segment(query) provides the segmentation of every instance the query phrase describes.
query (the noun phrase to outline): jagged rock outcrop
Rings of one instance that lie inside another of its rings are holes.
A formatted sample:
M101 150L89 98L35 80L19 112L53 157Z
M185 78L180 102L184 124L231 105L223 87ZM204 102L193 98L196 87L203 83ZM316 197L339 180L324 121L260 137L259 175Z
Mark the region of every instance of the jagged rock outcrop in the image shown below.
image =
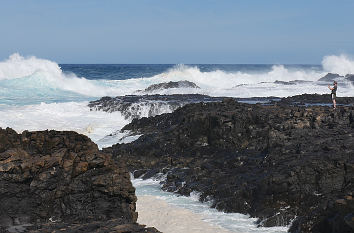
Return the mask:
M213 207L228 212L246 213L260 218L260 224L264 226L287 225L296 217L290 232L322 232L318 229L336 229L328 232L352 232L350 215L354 210L352 204L354 185L354 107L347 106L334 110L325 106L301 107L276 103L270 106L242 104L232 99L226 99L220 103L203 103L186 105L172 113L133 121L124 128L145 134L132 144L118 144L104 150L113 153L115 158L124 159L135 176L144 175L146 179L159 172L166 173L166 179L163 184L163 189L188 196L193 190L201 193L201 200L213 200Z
M95 101L91 101L88 105L92 111L100 111L113 112L117 111L121 112L123 116L127 119L155 116L167 112L171 112L175 110L180 107L190 103L205 102L216 101L220 101L224 98L218 97L212 97L204 95L195 94L185 95L177 94L172 95L135 95L112 97L104 97L100 99Z
M104 232L99 230L101 222L110 222L112 229L123 224L134 224L138 218L135 209L136 196L134 188L131 183L129 174L124 164L114 161L110 155L100 152L95 144L87 137L74 132L43 131L37 132L24 131L21 135L9 128L5 129L0 129L0 228L4 231L13 231L17 229L38 230L38 232L49 232L48 229L67 228L67 232L74 232L74 229L86 229L85 232Z

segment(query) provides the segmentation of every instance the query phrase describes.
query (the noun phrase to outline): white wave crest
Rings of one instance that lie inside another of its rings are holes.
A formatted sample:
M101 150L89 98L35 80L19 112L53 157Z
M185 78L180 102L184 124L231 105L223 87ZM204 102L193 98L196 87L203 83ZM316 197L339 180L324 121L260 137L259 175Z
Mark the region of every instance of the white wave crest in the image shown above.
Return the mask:
M13 53L15 54L10 55L8 59L0 63L0 80L4 79L8 79L19 78L29 76L37 72L45 72L50 73L56 76L61 75L61 71L58 65L54 62L47 60L43 59L39 59L33 56L25 58L17 53Z
M18 54L13 54L6 60L0 63L0 98L3 96L9 99L8 103L20 96L26 95L26 99L36 98L40 96L40 101L45 102L47 97L54 99L58 99L70 96L68 91L85 97L84 100L89 100L87 97L117 96L121 95L138 94L144 94L144 92L138 92L138 90L143 90L153 84L165 82L187 80L196 84L201 88L174 88L157 90L150 94L204 94L214 96L247 97L277 96L282 97L306 93L310 94L315 93L323 94L329 91L315 82L322 77L328 72L332 72L341 74L354 73L354 61L343 55L337 56L328 56L323 59L323 70L299 67L297 68L280 65L273 65L270 70L256 71L234 71L230 72L222 70L217 70L204 72L196 66L178 65L164 72L152 77L146 77L122 80L89 80L84 77L80 78L73 74L64 74L57 63L47 60L34 57L23 57ZM349 84L345 86L341 85L341 96L351 96L353 92ZM299 83L290 83L293 85L282 85L282 82L295 81L293 80L311 81L305 84ZM73 95L74 96L68 100L72 101L77 96ZM281 81L278 83L273 83L276 81Z
M0 127L4 128L9 127L20 133L25 130L35 131L40 130L57 130L61 131L66 130L72 130L90 137L100 147L109 146L118 142L125 134L123 133L114 135L109 142L103 140L106 136L118 131L125 125L130 122L124 118L120 112L107 113L100 111L91 111L87 106L88 102L67 102L65 103L53 103L49 104L43 103L36 105L32 105L17 107L10 107L0 110Z
M72 92L87 96L97 97L109 95L113 96L118 95L122 92L117 88L104 85L94 80L89 80L84 78L80 78L73 74L64 74L57 63L47 60L37 58L33 56L29 57L24 57L16 53L11 55L8 59L0 63L0 81L10 80L5 84L11 84L15 90L18 87L22 89L26 86L30 85L31 88L47 88L58 89Z
M354 59L351 58L347 55L342 54L342 55L337 56L333 55L329 56L325 56L322 62L323 69L328 72L332 73L336 73L345 76L343 75L350 74L354 74Z
M260 96L277 96L281 97L305 93L323 93L327 90L315 85L291 85L291 87L287 85L277 85L273 82L278 81L288 82L294 80L311 81L315 81L327 74L321 71L310 69L289 69L282 65L274 65L269 71L255 72L228 72L219 70L204 72L195 66L181 65L177 65L167 71L149 78L144 78L124 80L119 80L120 85L125 87L126 90L133 86L139 89L143 89L150 85L165 82L186 80L194 83L198 85L201 89L191 88L176 88L157 90L152 94L204 94L212 96L247 97Z

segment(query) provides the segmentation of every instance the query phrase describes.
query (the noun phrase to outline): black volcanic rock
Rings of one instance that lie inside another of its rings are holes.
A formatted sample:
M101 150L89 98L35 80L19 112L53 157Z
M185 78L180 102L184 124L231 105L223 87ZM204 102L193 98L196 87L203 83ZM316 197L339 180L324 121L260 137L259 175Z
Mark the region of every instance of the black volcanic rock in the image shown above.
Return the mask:
M82 232L87 233L89 232L102 233L110 232L115 233L161 233L154 228L150 227L151 228L146 228L142 225L135 223L124 223L119 219L112 219L105 221L94 221L89 223L77 224L50 223L44 224L40 226L30 226L26 227L26 232L33 233L51 233L53 232L72 233Z
M0 129L0 227L4 232L23 228L42 229L38 232L51 232L47 229L67 228L78 229L82 227L87 232L97 232L101 225L106 225L108 221L116 227L125 224L135 224L137 217L135 210L136 197L134 188L131 183L129 174L124 164L113 160L111 155L100 152L95 144L87 137L74 132L45 131L33 132L24 131L21 135L10 129ZM78 232L68 230L64 232Z
M352 204L354 185L354 107L341 107L335 111L325 106L302 107L285 105L286 103L265 106L258 104L252 105L239 103L232 99L226 99L222 102L190 104L176 110L174 113L134 120L124 128L145 134L130 144L118 144L104 150L113 153L114 157L125 160L130 170L141 170L139 176L150 169L156 173L157 169L166 175L166 179L163 183L163 190L189 195L193 190L201 193L201 201L212 200L213 206L219 210L249 214L260 219L259 224L266 226L287 225L296 217L291 232L322 232L315 229L336 229L331 232L352 232L349 215L354 211Z
M104 97L100 99L95 101L91 101L88 106L89 106L91 111L100 111L113 112L117 111L121 112L126 119L139 118L146 112L148 116L153 116L158 115L169 109L171 112L180 107L190 103L220 101L224 98L220 97L212 97L204 95L194 94L183 95L179 94L172 95L133 95L113 97Z
M329 94L321 94L323 95L317 94L301 94L303 95L299 95L283 98L279 100L274 101L273 104L288 106L291 105L297 106L314 105L318 104L319 105L324 105L326 104L331 105L332 103L331 95ZM336 100L338 105L354 105L354 97L339 97L337 96Z
M195 83L185 80L184 81L180 81L174 82L172 81L164 83L155 84L151 85L144 90L144 92L151 92L159 90L175 88L200 88Z
M333 73L329 73L327 74L323 77L318 80L319 81L330 82L334 81L339 78L340 78L344 77L338 74Z

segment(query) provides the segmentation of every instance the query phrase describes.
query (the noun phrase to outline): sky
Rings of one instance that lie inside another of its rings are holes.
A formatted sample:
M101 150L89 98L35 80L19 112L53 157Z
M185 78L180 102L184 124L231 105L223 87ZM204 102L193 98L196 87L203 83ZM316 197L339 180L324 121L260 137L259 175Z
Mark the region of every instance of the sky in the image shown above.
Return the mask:
M354 55L354 0L299 0L295 1L275 0L123 0L1 0L0 13L0 61L17 52L24 56L33 56L52 60L58 63L103 63L118 64L139 63L150 64L154 63L169 64L183 63L188 64L215 63L240 64L320 64L323 56L343 54Z

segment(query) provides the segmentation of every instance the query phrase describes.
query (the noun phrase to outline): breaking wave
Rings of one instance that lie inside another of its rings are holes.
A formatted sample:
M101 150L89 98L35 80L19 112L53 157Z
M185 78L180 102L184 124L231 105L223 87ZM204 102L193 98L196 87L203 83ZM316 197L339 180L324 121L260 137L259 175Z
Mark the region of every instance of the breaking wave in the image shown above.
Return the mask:
M61 95L65 95L69 92L85 96L98 97L108 95L115 95L119 94L119 91L95 80L88 80L83 77L79 78L74 74L65 74L61 69L57 63L47 60L37 58L33 56L26 58L16 53L11 55L8 59L0 63L0 86L10 89L16 92L18 90L22 95L26 95L30 92L38 95L49 94L53 91L58 95L60 95L60 91L65 91Z
M339 74L343 76L347 74L354 74L354 59L352 59L347 55L343 55L337 56L333 55L324 57L322 64L324 70L331 73L335 73Z
M91 80L71 74L64 73L58 64L52 61L37 58L33 56L25 57L15 53L6 60L0 63L0 104L26 105L47 102L85 101L104 96L114 96L134 94L147 94L141 91L153 84L165 82L187 80L196 84L201 88L174 88L157 90L153 93L148 94L204 94L214 96L247 97L277 96L281 97L305 93L328 93L327 89L315 82L328 72L332 72L341 74L354 73L354 61L345 55L324 57L322 64L324 69L297 68L280 65L274 65L268 70L248 72L244 71L233 71L217 70L205 72L196 66L182 65L177 65L170 69L155 76L120 80L97 79ZM341 87L341 96L354 95L352 85ZM292 81L291 85L282 85ZM303 82L296 83L296 79Z

